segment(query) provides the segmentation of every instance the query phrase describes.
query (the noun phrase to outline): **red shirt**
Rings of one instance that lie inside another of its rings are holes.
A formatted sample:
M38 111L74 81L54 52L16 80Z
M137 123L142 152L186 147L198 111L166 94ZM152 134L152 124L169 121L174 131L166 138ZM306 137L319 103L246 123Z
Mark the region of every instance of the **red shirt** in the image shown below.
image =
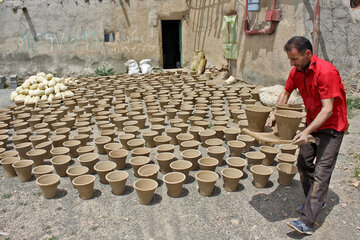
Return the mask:
M297 88L302 96L307 113L306 120L308 125L316 118L322 107L321 99L325 99L334 98L333 108L333 112L330 118L317 130L330 128L341 132L346 130L348 126L346 100L346 96L343 84L340 76L336 68L331 63L321 59L314 55L313 56L309 68L300 72L294 67L290 73L287 82L286 80L285 90L290 93Z

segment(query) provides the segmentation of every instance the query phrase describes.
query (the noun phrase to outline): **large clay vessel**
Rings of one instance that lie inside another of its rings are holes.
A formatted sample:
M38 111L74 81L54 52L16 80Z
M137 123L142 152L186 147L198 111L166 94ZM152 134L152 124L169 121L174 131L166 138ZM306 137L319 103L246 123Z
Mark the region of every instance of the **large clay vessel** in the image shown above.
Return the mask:
M134 182L134 187L137 193L139 202L141 204L146 205L150 204L153 198L154 194L155 191L158 186L158 185L157 181L150 179L139 179Z
M15 170L18 177L21 182L23 182L30 181L31 177L32 169L32 167L34 163L32 160L20 160L13 163L12 166Z
M239 181L243 175L243 173L241 170L234 168L225 168L221 170L221 173L223 177L224 184L224 188L226 191L233 192L237 189L239 182Z
M266 121L272 109L268 107L256 105L247 105L244 107L247 118L249 130L256 132L263 132Z
M277 168L279 176L279 183L282 185L288 186L291 184L292 180L298 171L297 167L291 164L287 163L279 163L277 166Z
M275 116L278 134L279 138L287 140L289 140L293 139L301 121L304 115L301 113L297 111L285 110L276 110L275 112Z
M205 170L201 170L195 174L195 177L197 181L199 189L199 193L203 196L210 196L214 190L215 184L219 177L218 174L212 171Z
M60 176L56 174L46 174L37 178L36 182L40 187L42 191L44 198L49 199L56 197L57 193L57 186L59 185L60 181Z
M258 188L264 188L267 186L269 177L273 172L272 168L262 165L255 165L250 168L253 175L254 185Z
M113 194L117 195L121 195L124 191L127 179L128 179L129 175L126 171L116 171L118 170L110 172L106 175L106 179L109 183L111 187L112 191Z
M279 149L274 147L268 146L261 146L259 151L265 154L265 158L262 163L263 164L269 166L273 165L274 159L279 152Z
M184 174L186 178L185 177L184 183L186 183L188 182L188 178L190 170L192 166L192 163L190 161L182 160L177 160L175 161L170 163L170 167L173 172L180 172Z
M79 193L80 197L81 198L85 200L89 199L93 197L94 189L95 176L87 174L76 177L72 181L73 185L75 186Z
M106 175L107 174L115 169L117 165L112 161L101 161L103 162L98 162L94 167L95 170L98 174L100 178L100 182L104 184L108 184L108 182L105 177Z
M167 192L169 196L176 198L181 196L182 192L182 187L184 183L186 178L185 174L184 174L180 172L171 172L164 175L163 180L166 184L168 190Z

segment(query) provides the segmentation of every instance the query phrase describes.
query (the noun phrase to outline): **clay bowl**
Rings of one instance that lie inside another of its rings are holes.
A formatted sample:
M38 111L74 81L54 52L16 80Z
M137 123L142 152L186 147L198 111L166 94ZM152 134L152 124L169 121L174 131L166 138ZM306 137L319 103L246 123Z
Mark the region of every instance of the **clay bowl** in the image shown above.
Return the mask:
M102 136L95 138L95 140L94 141L97 147L99 155L100 154L106 154L106 150L105 150L104 146L112 141L110 137L106 136Z
M107 174L115 169L117 165L115 162L111 161L102 161L104 162L99 162L95 164L94 168L96 172L97 172L100 178L100 182L104 184L109 184L105 177L106 175Z
M163 145L159 145L157 148L157 151L158 153L167 152L173 153L175 148L176 147L172 144L161 144Z
M279 146L281 153L286 153L290 154L295 155L296 151L298 147L297 145L289 144L282 144Z
M144 156L149 157L151 150L150 148L142 147L137 147L139 148L134 148L132 151L132 155L135 156Z
M201 157L201 152L199 150L189 149L190 150L185 150L181 152L181 155L183 159L191 162L192 164L192 168L191 166L190 170L196 170L198 167L198 161Z
M223 178L224 184L224 189L227 191L232 192L236 191L237 187L238 187L239 181L242 177L243 176L243 172L241 170L234 168L225 168L221 170L221 174Z
M9 178L17 176L16 172L13 166L12 167L13 163L14 163L20 160L20 158L18 157L6 157L2 159L1 160L0 162L7 177Z
M39 166L44 164L44 160L47 154L47 151L43 149L32 149L26 153L27 157L27 159L33 160L34 162L34 167Z
M247 105L244 107L247 118L249 130L256 132L263 132L266 121L272 109L268 107L256 105Z
M180 144L180 151L188 150L189 149L193 149L198 150L200 143L199 141L195 140L191 140L189 141L185 141Z
M152 130L148 131L144 131L142 134L143 138L145 141L145 146L151 148L155 147L156 146L154 141L154 137L158 135L158 132L154 131L150 131Z
M258 152L247 152L245 155L247 159L248 165L249 168L254 165L261 165L266 156L264 153Z
M32 145L31 142L23 142L25 143L21 143L14 146L16 151L18 152L21 159L27 159L26 153L32 149Z
M52 158L50 157L52 156L50 152L52 148L52 143L51 141L47 141L42 143L41 143L35 146L35 149L41 149L46 150L46 153L44 157L46 159Z
M277 168L279 176L278 180L281 185L287 186L291 185L292 180L298 171L297 167L292 164L286 163L279 163L277 166Z
M51 148L50 152L53 157L56 156L62 155L66 155L69 154L70 150L69 148L65 147L57 147L52 149Z
M95 164L99 161L98 154L96 153L86 153L79 156L78 159L81 165L87 167L89 169L88 172L90 174L94 174L95 172L94 168Z
M74 178L72 181L73 185L75 186L79 193L80 197L81 198L85 200L89 199L93 197L93 192L94 186L95 176L87 174L86 174Z
M215 170L219 163L219 160L215 159L217 158L209 157L199 158L198 162L200 169L200 170L204 170L215 171Z
M25 135L16 135L12 137L13 144L16 145L24 142L28 142L29 140L29 136ZM6 145L5 143L4 145Z
M41 176L47 174L52 174L54 170L54 167L50 165L41 165L33 168L33 172L36 178L36 179Z
M246 164L246 160L242 158L238 157L231 157L226 160L226 161L229 167L235 168L240 170L243 171L243 167L244 168Z
M297 158L293 155L285 153L278 153L277 155L278 163L285 163L294 164L296 162Z
M169 196L176 198L181 196L182 192L182 187L186 179L186 175L180 172L172 172L165 175L164 174L163 181L164 181L166 185L168 190L167 192Z
M134 173L134 174L136 177L140 177L140 175L138 173L138 169L142 166L149 163L150 162L150 158L143 156L140 156L138 157L129 158L131 159L129 161L133 169Z
M45 199L49 199L54 198L57 194L57 186L59 185L60 181L60 176L59 176L56 174L46 174L37 178L36 182L40 187L42 191L43 195Z
M216 133L215 131L210 129L205 129L207 130L200 131L199 133L202 143L204 147L208 147L205 142L206 142L206 140L210 139L215 137Z
M82 146L80 147L76 150L79 155L83 155L82 154L94 152L95 148L95 147L91 145L92 146L88 146L88 145L86 146Z
M199 193L203 196L210 196L214 190L215 184L219 177L218 174L212 171L205 170L201 170L195 174L195 177L197 181L199 189Z
M105 145L104 146L105 152L106 150L107 155L109 155L109 153L113 150L121 149L123 147L121 143L114 142L110 142L112 143L109 143Z
M12 165L12 166L15 170L16 174L21 182L26 182L31 180L31 175L32 169L34 162L31 160L18 160L20 161L15 161Z
M115 162L116 164L116 168L117 170L121 170L125 168L125 165L126 159L128 155L128 151L124 149L117 149L109 152L108 157L109 155L109 160Z
M156 146L158 146L164 144L170 144L171 138L172 137L166 136L156 136L155 138L154 136L154 141Z
M273 172L273 171L270 167L262 165L254 165L250 169L253 175L253 179L254 185L258 188L264 188L267 186L269 177Z
M124 191L126 182L129 176L129 175L127 172L123 171L112 171L106 175L106 179L109 183L111 187L112 191L113 194L117 195L121 195Z
M79 140L68 140L63 143L63 146L68 148L70 149L69 153L71 157L75 158L78 157L78 154L76 150L80 147L81 143Z
M134 182L134 187L137 193L139 202L141 204L146 205L150 204L153 198L154 194L155 191L158 186L158 185L157 181L150 179L138 179L138 180Z
M152 179L156 181L157 179L158 172L160 167L154 164L146 164L142 166L138 169L138 175L142 178L147 178Z
M128 144L130 150L132 150L136 148L144 147L145 141L146 140L140 139L133 139L131 140L130 140L127 142L127 146Z
M278 132L277 133L280 139L290 140L293 139L301 121L304 115L304 114L297 111L285 110L276 110L275 112L275 116L277 128Z
M81 141L80 142L80 146L86 146L90 136L87 134L78 134L80 135L76 135L72 138L75 140Z
M79 176L87 174L89 170L87 167L83 166L72 166L74 167L69 167L66 171L66 173L69 177L71 181L71 183L73 179ZM73 187L75 187L74 184Z
M173 153L165 152L164 152L156 155L155 157L160 167L160 171L165 174L171 171L170 165L173 160L174 160L175 156Z
M119 135L119 139L121 143L126 150L129 150L129 147L127 143L128 141L135 138L135 135L133 134L125 134L127 133Z
M56 135L51 137L50 136L50 140L52 143L53 147L59 147L63 146L63 144L67 139L68 138L64 135Z
M68 155L57 155L59 156L54 156L51 160L51 162L53 165L57 174L62 177L66 176L66 171L70 163L71 159L72 158Z
M269 166L273 165L274 159L279 152L279 150L280 149L269 146L261 146L260 148L260 152L264 153L266 156L262 163L263 164Z
M208 147L207 150L207 154L211 157L215 158L219 161L219 165L221 165L223 161L224 156L226 152L226 148L221 146L215 146L211 147Z
M232 141L228 141L228 145L230 152L230 156L235 157L240 157L242 153L243 153L246 146L246 143L245 143L241 141L235 140L230 140Z
M237 138L238 141L241 141L245 143L246 145L243 151L243 152L247 152L249 151L251 146L255 145L256 140L252 137L247 135L238 135Z

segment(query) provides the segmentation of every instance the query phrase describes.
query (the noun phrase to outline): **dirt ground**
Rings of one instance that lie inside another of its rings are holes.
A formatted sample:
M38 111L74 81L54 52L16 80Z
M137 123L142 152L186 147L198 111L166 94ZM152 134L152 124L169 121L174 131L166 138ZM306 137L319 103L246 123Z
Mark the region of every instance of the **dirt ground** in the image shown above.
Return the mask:
M360 148L360 116L356 115L350 121L349 133L344 138L326 201L327 207L321 211L316 223L314 236L301 236L287 226L285 222L300 217L296 210L304 201L298 173L291 186L285 187L278 184L276 166L272 166L274 172L271 176L267 188L259 189L252 184L252 175L249 170L244 169L244 175L236 192L228 192L224 190L222 177L217 181L215 191L211 197L204 197L199 194L194 176L196 172L192 171L189 183L184 185L183 193L180 198L172 198L167 195L167 189L162 180L163 174L159 173L158 178L159 186L155 192L155 196L150 206L139 205L133 185L135 179L131 167L127 164L126 171L130 174L124 195L112 195L110 185L101 184L96 176L94 197L88 201L79 198L77 190L73 188L68 177L62 177L57 198L48 200L44 199L34 177L30 182L20 183L18 179L5 177L2 168L0 172L0 232L8 233L7 239L150 239L303 239L360 239L360 191L350 183L354 178L354 167L359 164ZM7 98L10 92L1 91L0 109L8 105ZM181 156L178 145L175 150L176 157ZM157 151L153 148L150 156L153 160ZM206 150L201 146L202 155L206 157ZM226 166L217 167L216 172L220 174L220 170ZM107 160L106 156L102 155L100 160ZM255 146L252 150L259 150ZM227 152L225 158L229 157Z

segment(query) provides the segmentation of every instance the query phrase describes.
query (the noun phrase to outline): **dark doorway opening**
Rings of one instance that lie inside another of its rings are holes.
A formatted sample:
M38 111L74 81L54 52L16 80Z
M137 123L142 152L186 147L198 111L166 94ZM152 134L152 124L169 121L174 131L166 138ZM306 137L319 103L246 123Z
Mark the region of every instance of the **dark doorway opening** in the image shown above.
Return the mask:
M163 20L161 21L162 33L162 43L163 63L163 67L164 69L173 68L177 68L181 67L181 21L179 20Z

